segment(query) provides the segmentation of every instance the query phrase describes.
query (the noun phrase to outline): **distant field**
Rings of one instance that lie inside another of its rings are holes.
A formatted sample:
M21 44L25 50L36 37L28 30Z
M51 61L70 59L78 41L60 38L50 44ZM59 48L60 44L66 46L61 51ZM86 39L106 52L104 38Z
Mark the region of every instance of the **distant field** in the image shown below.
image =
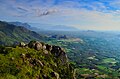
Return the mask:
M114 64L118 62L118 61L113 58L105 58L107 59L103 59L103 63L110 63Z

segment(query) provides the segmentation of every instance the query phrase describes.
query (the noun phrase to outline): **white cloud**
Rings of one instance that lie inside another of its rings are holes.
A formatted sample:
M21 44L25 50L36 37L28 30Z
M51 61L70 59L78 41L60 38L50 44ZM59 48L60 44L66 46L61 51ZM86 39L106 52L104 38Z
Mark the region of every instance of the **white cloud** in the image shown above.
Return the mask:
M95 11L89 11L85 9L75 9L63 8L65 9L61 8L59 13L54 14L42 17L41 18L37 17L36 18L35 20L39 20L43 22L44 23L50 24L48 23L55 24L66 25L76 27L80 29L87 29L102 30L120 30L120 16L116 16L110 13L106 13Z
M120 9L120 0L115 0L109 3L109 4L113 7Z
M5 14L8 16L12 15L10 19L14 19L31 22L39 22L49 24L57 24L71 26L76 27L82 29L86 29L103 30L120 30L120 18L119 13L120 15L120 10L114 10L116 11L110 10L107 11L107 6L106 6L101 2L94 2L88 3L68 1L62 2L57 5L53 5L54 3L54 1L52 0L45 0L48 2L44 3L43 4L42 0L35 0L28 3L27 3L23 1L20 3L19 3L15 1L9 0L10 2L5 4L1 4L0 7L1 12L0 15L1 16ZM120 4L120 0L119 0L118 4L116 1L112 3L110 1L110 5L115 6ZM92 9L92 10L87 9L88 7ZM44 17L41 17L42 16Z

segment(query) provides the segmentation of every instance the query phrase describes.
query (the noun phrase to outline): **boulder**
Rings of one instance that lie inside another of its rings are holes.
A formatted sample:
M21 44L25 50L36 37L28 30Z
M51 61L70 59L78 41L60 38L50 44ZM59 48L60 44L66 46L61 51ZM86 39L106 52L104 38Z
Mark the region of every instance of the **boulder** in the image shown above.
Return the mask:
M46 49L46 45L44 45L42 46L44 50Z
M26 44L24 42L20 42L19 45L21 47L25 47Z
M30 41L28 45L28 47L32 48L36 47L35 46L36 41Z
M46 50L44 50L43 53L47 55L49 52Z
M42 48L42 44L40 43L35 43L35 47L33 47L37 50L41 50Z
M49 51L53 50L52 49L52 45L46 44L46 49Z
M30 44L29 42L28 47L33 48L37 50L43 49L42 48L42 44L40 42L36 41L30 41Z
M16 58L12 57L11 60L14 60Z

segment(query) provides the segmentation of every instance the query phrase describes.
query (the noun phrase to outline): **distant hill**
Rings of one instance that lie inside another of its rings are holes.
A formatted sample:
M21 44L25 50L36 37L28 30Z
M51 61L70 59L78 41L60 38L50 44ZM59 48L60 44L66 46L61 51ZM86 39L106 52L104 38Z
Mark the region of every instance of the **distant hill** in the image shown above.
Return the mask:
M78 29L74 27L62 25L57 25L45 24L35 23L31 23L29 24L33 27L36 27L31 30L40 31L42 30L43 31L77 31Z
M31 27L28 23L16 22L18 21L14 22L9 22L9 24L12 24L18 26L22 26L28 29L32 28Z
M41 40L41 41L46 39L46 37L37 33L33 31L31 31L24 27L18 26L16 26L12 24L10 24L7 22L0 21L0 44L3 45L9 45L17 43L20 41L29 42L27 41L34 40Z
M44 31L77 31L78 29L74 27L62 25L54 25L48 24L34 23L29 23L15 22L9 22L9 24L12 24L17 26L21 26L26 28L30 30L37 31L35 32Z

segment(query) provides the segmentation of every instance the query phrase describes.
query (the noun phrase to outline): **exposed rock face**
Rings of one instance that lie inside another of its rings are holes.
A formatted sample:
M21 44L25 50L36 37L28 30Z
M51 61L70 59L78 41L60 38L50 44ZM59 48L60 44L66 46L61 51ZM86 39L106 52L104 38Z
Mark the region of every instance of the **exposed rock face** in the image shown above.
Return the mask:
M63 49L62 51L62 48L58 46L52 46L52 48L51 53L55 55L56 57L60 59L62 63L61 64L63 65L67 63L68 61L66 53L65 53Z
M46 44L41 42L35 41L31 41L31 42L25 45L24 44L22 45L21 43L21 48L22 46L26 47L26 46L30 48L33 48L38 51L41 51L42 53L43 54L47 57L49 58L50 56L54 58L53 59L56 63L54 65L55 69L56 68L60 66L66 67L67 68L65 73L68 72L70 73L67 73L67 75L71 73L71 74L74 73L72 68L69 67L71 67L68 62L67 54L65 53L64 49L61 48L61 47L53 45ZM41 60L35 58L33 59L30 54L21 54L21 59L22 57L24 62L26 58L29 59L29 60L31 64L30 65L34 67L35 66L39 66L43 68L44 68L44 64L45 63L41 62ZM57 72L53 71L52 73L51 71L51 76L55 79L60 79L60 73L62 72ZM70 75L71 77L67 78L70 79L71 79L72 76L72 78L73 79L75 79L74 75L72 75L74 76ZM44 75L43 74L43 78L48 79L48 76Z
M44 50L46 49L46 45L41 46L43 47L43 51Z
M47 44L45 44L41 42L35 41L31 41L28 45L28 47L33 48L39 51L40 50L42 49L43 51L43 53L48 54L50 51L52 55L53 54L55 57L60 59L61 61L62 66L63 65L67 63L68 61L67 56L65 52L61 47L53 45L54 46Z
M35 43L35 49L38 50L42 49L42 44L40 43Z
M24 42L20 42L19 45L21 47L25 47L26 44Z
M63 65L67 63L68 61L67 56L64 50L62 50L64 49L58 46L53 45L53 46L48 44L44 44L43 42L34 41L30 41L30 43L26 44L22 42L21 42L19 46L22 47L28 46L28 47L36 49L34 50L38 50L38 51L42 49L44 54L49 54L50 51L52 55L53 54L55 57L60 59L61 61L62 66Z
M50 53L46 50L44 50L43 53L47 55L48 54Z
M57 58L61 52L61 48L58 46L52 46L52 51L51 49L52 54L54 54Z
M35 47L35 42L37 41L30 41L30 44L29 42L28 47L33 48Z
M31 41L28 45L28 47L33 48L37 50L43 49L42 48L42 44L40 42L36 41Z
M2 66L1 70L6 69L6 72L9 67L11 69L10 73L13 72L17 71L16 73L14 74L16 75L12 74L10 75L14 75L17 78L21 76L21 78L19 79L26 79L28 77L31 79L75 79L73 73L74 73L73 70L72 66L68 63L68 61L67 56L65 52L62 48L58 46L54 46L43 43L36 41L31 41L31 42L27 44L21 43L21 45L14 47L15 48L10 47L8 51L8 49L9 48L4 49L0 49L3 54L3 50L4 50L5 53L4 54L9 52L10 54L11 55L7 54L6 55L8 56L4 56L3 60L2 61L7 57L6 63L7 61L8 63L4 64L6 65L6 64L9 66L4 67L4 65ZM17 70L19 70L25 73L22 73L18 72ZM11 68L11 61L14 65ZM19 75L17 76L16 74L17 73ZM29 68L29 72L28 70L27 68ZM8 61L10 59L9 63ZM19 62L21 63L16 63ZM1 62L3 63L5 62ZM8 73L7 71L6 73ZM35 73L32 73L33 72Z
M49 51L53 50L52 49L52 45L50 45L46 44L46 49Z

